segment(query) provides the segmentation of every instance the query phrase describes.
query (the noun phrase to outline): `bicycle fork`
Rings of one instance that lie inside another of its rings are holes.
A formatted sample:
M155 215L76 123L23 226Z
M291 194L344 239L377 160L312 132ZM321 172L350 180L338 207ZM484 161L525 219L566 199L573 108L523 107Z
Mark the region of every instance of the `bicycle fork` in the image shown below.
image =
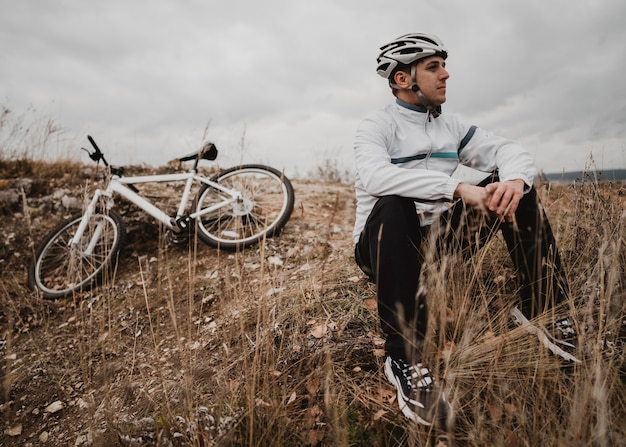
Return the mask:
M108 192L104 192L97 188L92 199L88 205L81 219L79 226L70 243L71 251L79 251L80 243L91 218L95 211L101 196L106 196L110 199L112 195ZM83 257L86 257L92 255L96 246L102 235L103 229L105 224L105 220L99 220L96 225L88 243L85 249L80 252ZM110 208L108 205L106 209Z

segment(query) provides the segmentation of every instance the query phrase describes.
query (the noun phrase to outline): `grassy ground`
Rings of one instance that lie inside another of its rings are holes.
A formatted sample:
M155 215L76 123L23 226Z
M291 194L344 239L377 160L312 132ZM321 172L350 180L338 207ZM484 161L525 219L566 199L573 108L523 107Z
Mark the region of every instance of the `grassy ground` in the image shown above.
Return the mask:
M429 266L430 328L430 362L441 376L457 416L453 432L445 437L408 423L398 410L394 391L382 374L383 344L376 316L375 290L353 263L350 236L354 213L353 189L350 185L321 181L295 181L296 209L282 236L240 253L219 252L194 241L187 247L169 247L160 228L128 204L117 205L128 226L128 243L115 276L90 293L54 302L41 301L26 288L26 270L36 243L66 214L62 207L38 199L63 187L80 199L94 175L82 166L22 162L2 162L0 178L31 177L35 186L18 207L3 210L0 273L0 445L191 446L293 446L306 445L351 446L441 445L486 446L626 446L626 386L624 353L626 189L621 185L589 183L569 185L538 186L555 231L572 289L572 305L586 356L582 365L567 366L541 349L536 339L510 324L507 311L515 297L514 276L501 239L494 239L481 257L468 264L452 257ZM170 192L162 192L157 200L168 200Z

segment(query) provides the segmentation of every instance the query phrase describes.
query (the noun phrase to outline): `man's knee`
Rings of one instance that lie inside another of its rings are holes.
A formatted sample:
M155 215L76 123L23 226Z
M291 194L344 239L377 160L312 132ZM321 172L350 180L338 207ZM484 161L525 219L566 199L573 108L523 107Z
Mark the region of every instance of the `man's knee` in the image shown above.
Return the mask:
M375 282L374 272L371 266L370 251L366 241L363 241L364 237L362 232L359 242L355 246L355 250L354 255L357 266L368 276L370 280Z

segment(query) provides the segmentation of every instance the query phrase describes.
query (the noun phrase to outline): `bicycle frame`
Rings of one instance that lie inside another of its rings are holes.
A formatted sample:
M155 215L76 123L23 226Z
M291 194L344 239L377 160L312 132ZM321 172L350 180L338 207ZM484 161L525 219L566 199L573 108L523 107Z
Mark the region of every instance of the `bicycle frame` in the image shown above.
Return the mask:
M110 166L93 139L88 135L93 151L83 148L94 162L105 164L105 178L86 195L83 211L56 225L43 239L36 249L28 270L28 285L45 299L55 299L86 291L105 282L115 273L120 254L127 240L127 232L122 210L114 209L119 196L134 204L162 229L168 245L195 244L196 239L218 250L237 251L265 242L265 238L278 236L292 214L295 199L293 186L280 170L261 164L241 164L220 170L213 176L197 167L202 160L214 161L217 157L217 149L213 143L205 143L201 149L177 159L179 163L192 162L194 166L169 174L125 176L123 167Z
M184 173L121 177L114 174L110 179L106 190L96 189L93 197L86 209L75 235L69 245L77 248L89 221L94 212L101 197L108 198L106 208L111 209L114 203L113 197L115 193L136 205L170 230L181 231L176 221L184 216L189 202L192 187L194 182L204 183L225 193L229 197L224 200L211 206L189 214L189 218L193 220L203 215L214 211L220 208L242 200L240 192L225 187L203 176L199 175L194 170ZM176 216L168 215L150 201L131 189L129 185L147 183L184 182L185 186L178 208ZM83 253L89 255L99 238L103 223L99 222L87 247Z

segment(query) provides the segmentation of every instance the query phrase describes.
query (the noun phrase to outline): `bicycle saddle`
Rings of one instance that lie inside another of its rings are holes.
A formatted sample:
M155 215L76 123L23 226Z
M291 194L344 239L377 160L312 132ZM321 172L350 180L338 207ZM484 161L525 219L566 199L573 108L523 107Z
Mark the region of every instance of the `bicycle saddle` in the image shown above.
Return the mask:
M217 159L218 151L216 147L213 143L206 143L199 151L189 154L178 159L181 163L182 162L198 159L213 160Z

